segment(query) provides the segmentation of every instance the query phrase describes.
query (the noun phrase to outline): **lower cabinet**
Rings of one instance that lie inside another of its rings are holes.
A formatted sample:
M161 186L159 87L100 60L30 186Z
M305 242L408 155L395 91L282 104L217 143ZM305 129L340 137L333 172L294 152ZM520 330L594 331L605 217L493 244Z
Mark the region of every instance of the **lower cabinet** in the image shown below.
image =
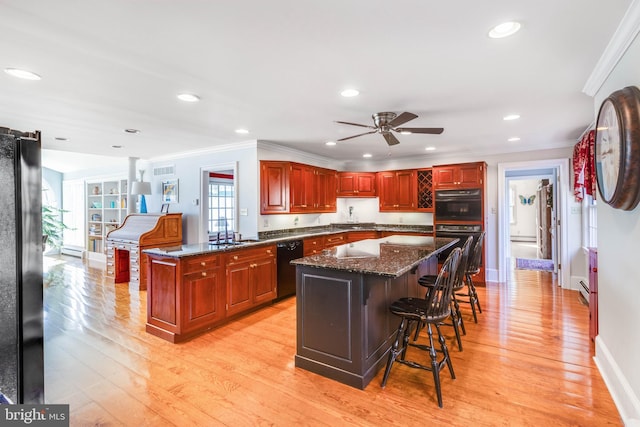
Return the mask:
M227 318L276 299L276 252L274 244L253 249L242 249L229 253L196 255L180 258L148 254L148 272L147 317L146 332L174 343L183 341L223 323Z
M226 313L229 316L243 312L252 308L271 301L277 297L276 258L276 250L275 245L253 249L245 249L230 253L227 258L226 269L226 298L227 302Z
M149 274L147 304L147 332L174 343L179 342L210 328L225 319L224 282L224 270L220 263L220 255L205 255L181 258L165 257L149 255Z

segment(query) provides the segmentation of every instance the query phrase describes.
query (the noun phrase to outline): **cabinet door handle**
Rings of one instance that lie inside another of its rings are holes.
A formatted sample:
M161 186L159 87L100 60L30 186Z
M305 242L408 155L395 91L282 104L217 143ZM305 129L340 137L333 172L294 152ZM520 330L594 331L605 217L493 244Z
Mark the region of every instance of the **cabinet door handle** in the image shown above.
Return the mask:
M203 272L201 273L202 277L206 277L207 275L207 273L205 272Z
M204 261L203 261L199 264L204 267L205 265L206 267L206 262Z
M270 254L273 252L269 249L268 248L266 252L269 254Z
M233 258L234 260L238 260L238 256L236 255L234 255Z

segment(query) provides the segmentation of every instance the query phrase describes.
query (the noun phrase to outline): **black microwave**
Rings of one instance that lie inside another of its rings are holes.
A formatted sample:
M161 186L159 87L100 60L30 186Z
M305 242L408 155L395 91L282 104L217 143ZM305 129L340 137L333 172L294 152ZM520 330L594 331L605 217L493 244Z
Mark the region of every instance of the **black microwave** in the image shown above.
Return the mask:
M437 222L450 221L482 221L482 197L480 189L465 189L463 190L436 190L435 195L435 218Z

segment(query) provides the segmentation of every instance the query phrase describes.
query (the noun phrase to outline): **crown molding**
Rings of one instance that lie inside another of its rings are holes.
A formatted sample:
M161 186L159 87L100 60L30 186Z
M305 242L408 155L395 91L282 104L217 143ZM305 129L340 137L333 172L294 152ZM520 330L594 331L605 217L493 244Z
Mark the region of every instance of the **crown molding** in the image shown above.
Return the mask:
M294 155L299 157L303 161L312 163L331 164L340 163L332 158L314 154L278 144L270 141L258 140L258 149L264 149L273 152L281 153L284 155ZM262 160L259 152L258 154L259 160Z
M144 160L151 163L157 163L162 162L173 161L180 158L186 158L206 155L209 154L224 152L240 150L248 148L257 148L257 140L250 140L248 141L221 145L205 148L207 149L189 151L160 156L147 159Z
M584 86L582 92L592 97L596 94L622 57L625 53L640 31L640 0L634 0L627 10L618 27Z

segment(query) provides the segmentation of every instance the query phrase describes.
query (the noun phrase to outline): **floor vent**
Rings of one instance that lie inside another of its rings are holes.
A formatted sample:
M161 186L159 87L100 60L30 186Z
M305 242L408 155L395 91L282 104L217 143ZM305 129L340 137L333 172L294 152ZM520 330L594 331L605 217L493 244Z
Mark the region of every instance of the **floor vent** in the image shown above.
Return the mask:
M175 167L172 165L170 166L157 167L153 169L153 174L154 176L173 175L175 172L174 173Z

